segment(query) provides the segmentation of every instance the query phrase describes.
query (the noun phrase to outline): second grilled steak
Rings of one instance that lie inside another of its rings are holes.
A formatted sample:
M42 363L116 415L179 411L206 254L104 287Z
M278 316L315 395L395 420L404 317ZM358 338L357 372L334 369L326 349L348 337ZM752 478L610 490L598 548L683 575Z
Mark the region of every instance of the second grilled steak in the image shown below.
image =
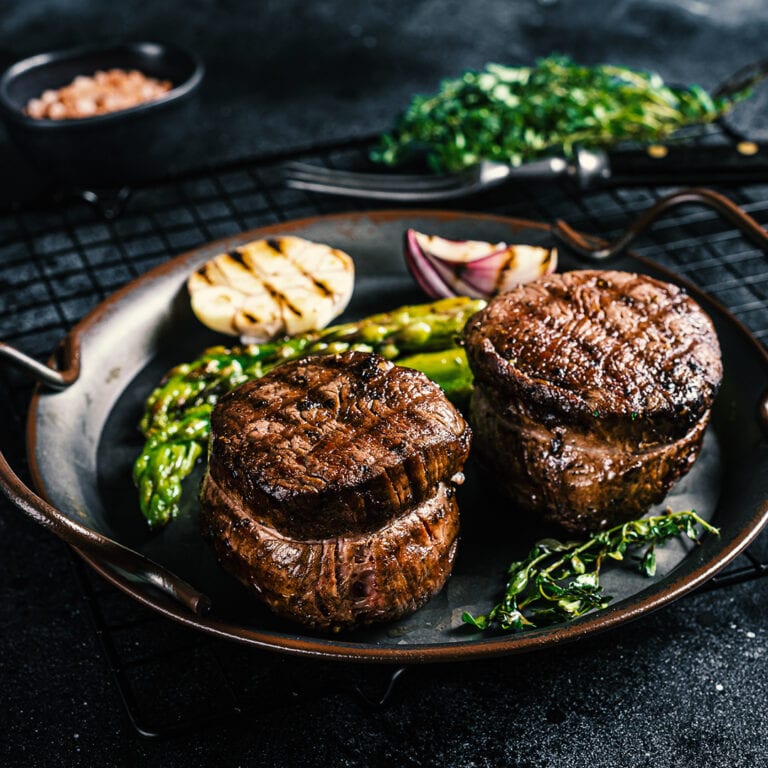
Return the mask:
M204 534L212 542L222 564L280 614L317 628L330 629L396 618L419 607L443 586L452 566L458 531L458 513L453 486L464 481L461 472L469 451L471 435L467 424L437 386L417 371L399 367L377 356L358 351L336 356L318 356L287 363L222 398L212 413L209 471L203 483L201 520Z
M712 323L698 305L678 287L644 276L621 272L584 270L541 278L499 297L470 321L465 332L466 349L477 381L472 410L479 454L496 470L517 504L573 530L585 530L636 516L661 499L674 481L689 469L698 452L722 373L719 347Z

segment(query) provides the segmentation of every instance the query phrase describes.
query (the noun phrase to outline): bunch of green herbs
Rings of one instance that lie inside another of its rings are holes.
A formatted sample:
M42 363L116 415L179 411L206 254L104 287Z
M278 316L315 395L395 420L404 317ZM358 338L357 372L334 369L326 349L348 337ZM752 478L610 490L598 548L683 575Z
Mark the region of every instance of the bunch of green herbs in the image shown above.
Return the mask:
M613 65L581 66L566 57L553 56L538 60L533 67L517 67L489 64L481 71L466 71L460 78L444 80L437 94L416 96L398 122L393 133L384 135L372 155L373 160L389 165L405 163L423 155L434 172L453 172L486 160L518 165L530 160L555 154L572 155L575 147L602 148L627 140L646 143L662 141L684 126L712 122L750 92L748 88L726 98L713 98L697 84L684 88L668 86L658 74Z

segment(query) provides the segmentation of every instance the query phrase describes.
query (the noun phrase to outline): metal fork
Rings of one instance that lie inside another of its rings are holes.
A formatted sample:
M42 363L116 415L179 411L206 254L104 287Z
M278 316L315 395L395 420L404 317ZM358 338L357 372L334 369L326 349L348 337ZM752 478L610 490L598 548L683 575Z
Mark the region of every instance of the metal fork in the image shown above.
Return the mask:
M588 188L594 181L605 177L609 172L609 162L605 151L582 149L576 151L575 157L569 161L557 156L514 166L492 161L483 161L460 172L440 175L428 175L350 172L298 162L288 163L283 168L283 180L289 187L317 192L362 198L406 202L435 201L461 197L497 186L513 176L517 179L546 179L565 175L574 179L583 188ZM743 67L713 90L713 95L726 98L755 85L768 76L768 58ZM733 130L728 127L727 132L734 134Z
M517 167L490 161L485 161L456 173L430 176L410 174L366 173L345 171L296 162L284 165L284 180L288 187L330 194L345 195L361 198L409 202L444 200L469 195L501 184L513 174L517 177L541 178L542 174L559 175L569 170L563 158L554 157Z

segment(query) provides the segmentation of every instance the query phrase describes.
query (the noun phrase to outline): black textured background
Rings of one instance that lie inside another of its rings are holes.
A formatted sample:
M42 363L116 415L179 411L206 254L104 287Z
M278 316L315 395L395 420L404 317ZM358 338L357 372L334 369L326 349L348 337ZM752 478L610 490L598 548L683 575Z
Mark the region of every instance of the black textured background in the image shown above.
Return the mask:
M609 61L656 70L671 82L697 82L710 88L741 66L767 56L768 13L762 0L413 0L378 0L374 3L345 0L167 0L163 2L78 0L3 0L0 67L37 52L97 42L139 40L171 41L196 51L205 60L209 72L191 117L170 127L178 145L166 173L385 130L413 93L434 91L441 79L492 61L523 63L555 51L586 63ZM26 188L35 175L6 141L0 144L0 168Z
M4 503L0 507L0 764L10 766L191 766L195 765L328 766L768 766L768 588L758 581L695 595L624 628L562 649L525 657L413 670L403 679L390 706L378 712L345 692L270 706L268 685L255 694L267 700L257 713L226 724L160 740L141 739L129 725L91 620L83 590L66 547ZM335 2L230 0L104 3L98 0L5 0L1 5L0 66L35 52L89 42L148 39L173 41L198 51L209 69L192 121L169 125L179 147L165 174L370 134L386 127L414 91L433 90L441 78L492 60L517 63L558 50L585 62L611 61L656 69L668 79L712 85L743 64L768 55L768 11L760 0L641 0L536 2L532 0ZM178 679L146 674L146 699L162 710L167 696L196 687L214 699L205 661L170 666ZM18 199L44 184L0 133L3 199ZM268 655L225 645L234 667L254 676L277 662ZM334 665L295 663L294 674L330 687L340 673ZM19 438L23 416L6 417L0 442L4 451ZM760 98L743 113L752 130L761 130L767 115ZM139 632L125 636L126 652L140 653L158 639ZM182 632L172 624L150 627L169 648ZM21 309L8 291L0 315L11 326ZM114 594L114 613L127 620L135 609L127 598ZM26 349L42 356L53 340L37 349L33 338Z

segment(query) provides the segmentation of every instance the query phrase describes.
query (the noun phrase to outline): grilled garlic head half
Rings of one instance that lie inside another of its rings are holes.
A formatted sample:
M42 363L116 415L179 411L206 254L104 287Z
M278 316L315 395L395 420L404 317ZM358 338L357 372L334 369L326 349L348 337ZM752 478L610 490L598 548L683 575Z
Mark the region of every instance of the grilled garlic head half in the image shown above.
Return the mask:
M351 298L354 281L354 265L349 255L326 245L291 236L284 236L253 241L211 259L189 277L187 284L194 313L203 324L218 332L242 337L244 342L263 342L283 334L292 335L324 327L344 310Z

